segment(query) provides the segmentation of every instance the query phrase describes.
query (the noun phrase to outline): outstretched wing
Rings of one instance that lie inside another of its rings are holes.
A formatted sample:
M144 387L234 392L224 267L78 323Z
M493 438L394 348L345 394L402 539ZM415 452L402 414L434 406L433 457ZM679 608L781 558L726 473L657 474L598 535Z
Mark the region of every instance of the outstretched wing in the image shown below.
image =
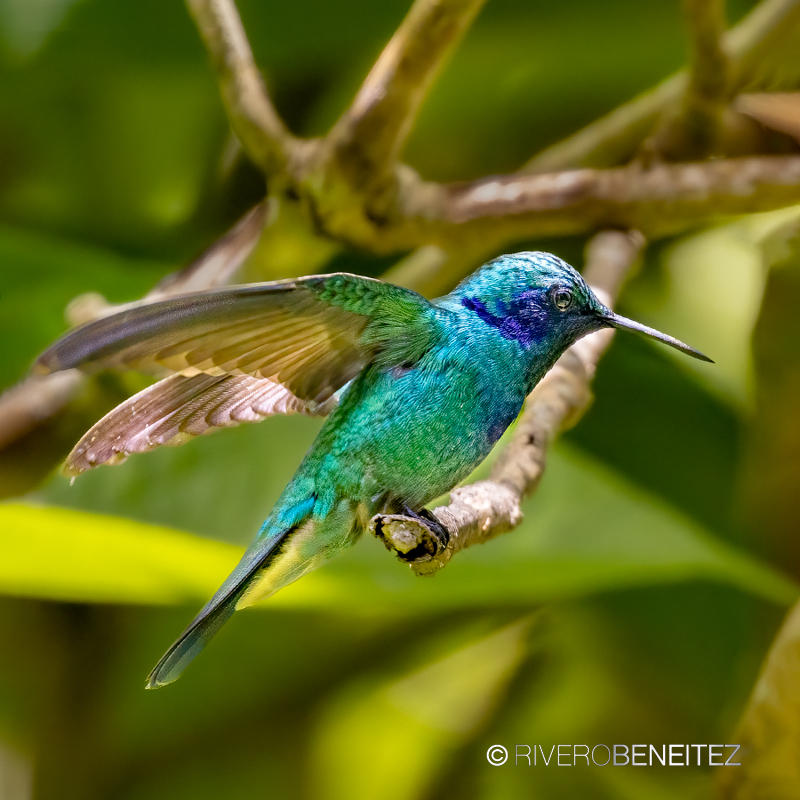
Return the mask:
M132 453L142 453L163 445L176 445L219 428L230 427L246 422L256 422L275 414L290 414L327 415L336 403L334 396L321 405L300 400L284 387L269 380L244 376L214 376L201 373L193 376L172 375L143 390L112 410L84 435L66 459L65 473L74 476L100 465L119 463Z
M385 363L416 360L429 346L436 334L434 306L416 293L370 278L340 273L326 276L313 276L290 281L255 284L192 294L139 305L82 326L64 336L37 360L34 370L43 373L72 368L95 368L125 366L146 371L170 370L184 375L249 376L284 385L294 397L321 405L375 358Z

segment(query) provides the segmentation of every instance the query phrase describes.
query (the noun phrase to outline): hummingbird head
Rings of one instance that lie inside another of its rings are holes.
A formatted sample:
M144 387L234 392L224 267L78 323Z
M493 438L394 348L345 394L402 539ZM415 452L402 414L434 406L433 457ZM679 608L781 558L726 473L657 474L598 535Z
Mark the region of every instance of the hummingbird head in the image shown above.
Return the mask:
M605 328L614 328L634 331L664 343L700 360L711 361L708 357L677 339L615 313L600 301L575 269L558 257L546 252L521 252L502 256L489 262L458 286L448 298L475 314L485 323L497 328L504 338L518 340L523 347L559 354L584 335Z

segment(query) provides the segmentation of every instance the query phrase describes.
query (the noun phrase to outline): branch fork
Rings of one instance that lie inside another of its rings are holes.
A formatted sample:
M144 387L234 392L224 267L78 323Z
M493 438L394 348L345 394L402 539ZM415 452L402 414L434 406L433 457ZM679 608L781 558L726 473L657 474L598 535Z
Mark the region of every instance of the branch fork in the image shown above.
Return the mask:
M246 152L265 173L272 193L284 190L299 199L311 229L336 243L382 253L401 252L431 244L453 249L467 238L501 247L516 239L544 235L586 234L607 226L636 228L652 239L712 220L721 213L734 214L770 210L800 201L800 156L747 158L664 166L647 174L636 168L574 169L585 164L579 147L571 161L543 157L514 174L452 185L427 182L398 159L432 82L486 0L417 0L379 57L352 103L324 138L303 141L290 135L274 108L256 66L233 0L187 0L215 66L230 121ZM683 155L702 155L714 143L697 141L697 128L718 117L735 82L728 79L729 60L737 65L737 82L743 82L742 69L770 37L779 37L794 20L795 0L767 0L736 28L725 33L722 0L685 0L691 45L691 68L654 91L652 102L634 101L630 108L647 105L646 125L634 119L625 131L637 139L609 162L585 166L616 166L635 153L668 108L683 107L661 149L674 149L674 141L688 142ZM613 125L599 125L588 137L595 148L619 135Z

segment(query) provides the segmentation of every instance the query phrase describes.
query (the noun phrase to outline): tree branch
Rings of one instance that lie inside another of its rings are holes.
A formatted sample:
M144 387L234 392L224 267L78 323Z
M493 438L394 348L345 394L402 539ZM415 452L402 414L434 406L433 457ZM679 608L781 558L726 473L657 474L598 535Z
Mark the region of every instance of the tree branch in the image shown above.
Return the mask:
M296 141L288 132L273 106L266 88L254 60L248 40L233 0L185 0L190 12L194 18L212 61L220 85L227 116L234 131L248 155L268 177L282 174Z
M658 85L558 143L546 149L530 160L523 169L528 172L547 172L576 167L606 167L626 162L633 156L638 146L651 132L667 107L679 104L689 85L688 70L681 70ZM722 39L722 48L729 60L732 92L747 83L756 71L765 54L778 43L790 37L796 38L800 25L800 0L764 0L737 25L726 32ZM780 89L783 84L780 75L768 76L759 75L760 83L768 82L771 90Z
M391 215L378 220L363 216L337 194L321 196L314 213L316 229L336 241L382 254L435 244L448 250L470 247L493 249L524 238L587 234L605 227L639 229L651 240L730 216L772 210L800 202L800 156L761 156L678 164L656 163L646 169L639 161L620 168L605 170L584 169L548 174L517 173L462 183L441 184L423 181L407 170Z
M0 449L13 442L32 430L59 411L71 401L82 387L86 376L77 370L69 370L45 376L31 376L0 394Z
M737 97L734 106L737 111L750 117L767 127L788 135L800 142L800 91L790 93L764 93L742 94Z
M161 280L144 298L155 301L173 295L213 288L230 283L254 247L263 228L269 221L269 202L263 202L250 209L230 230L187 266ZM30 375L0 394L0 450L17 441L41 424L68 408L92 378L85 373L74 369L40 376ZM67 309L66 315L70 325L82 324L122 309L124 306L110 304L103 296L96 293L88 293L75 298Z
M689 66L689 78L686 101L689 106L703 110L709 105L717 106L724 96L727 86L727 56L722 47L722 37L726 28L724 0L684 0L684 12L688 23L690 51Z
M719 140L721 117L727 100L728 82L728 58L722 47L722 39L726 25L724 0L684 0L683 4L689 35L689 78L684 94L682 106L677 116L669 119L658 137L658 151L668 157L697 158L713 153Z
M430 514L447 531L448 541L444 544L422 520L401 515L377 515L371 522L373 532L419 575L430 575L444 567L457 552L511 530L522 520L521 501L536 490L543 472L549 447L559 431L574 424L586 409L591 399L590 384L598 360L610 342L614 332L610 329L591 334L573 345L534 389L517 424L511 441L495 462L489 479L454 490L449 505L435 508ZM641 251L643 239L638 232L605 231L595 236L588 245L585 275L603 301L610 305Z
M579 170L541 175L514 174L459 184L421 184L411 188L404 199L405 220L382 228L372 246L382 249L436 242L444 246L469 241L499 245L526 237L583 234L605 227L640 229L648 239L665 236L730 215L777 209L800 201L800 156L766 156L682 164L657 164L646 170L635 163L626 167L607 170Z
M324 141L296 142L287 179L293 182L310 226L327 240L382 253L397 252L433 244L452 252L468 244L489 249L523 237L583 234L604 227L637 228L651 239L726 215L769 210L800 201L800 158L733 159L700 164L658 165L649 170L637 165L611 170L584 170L542 175L519 174L448 186L425 182L396 159L426 91L447 53L475 16L483 0L417 0L401 26L382 53L354 101ZM229 109L251 107L243 93L257 75L242 26L229 0L188 0L230 95ZM673 93L676 80L689 97L708 104L724 90L724 55L718 41L722 21L721 0L685 0L693 10L696 70L656 89L658 103L650 111L661 113L662 92ZM726 47L743 58L779 32L778 22L800 21L800 0L768 0L725 37ZM254 96L269 109L264 127L279 146L284 132L259 81Z
M389 180L425 95L450 52L472 22L486 0L417 0L373 67L351 105L326 137L325 144L329 157L354 190L365 191Z
M447 251L424 249L421 261L407 260L392 277L397 281L411 284L433 295L444 291L493 251L523 237L587 233L602 227L637 228L653 239L727 215L775 209L800 201L800 156L720 160L691 164L659 164L646 171L634 165L614 170L584 170L546 175L514 175L452 185L420 184L406 198L408 218L369 231L369 238L357 242L375 250L391 251L425 246L434 241ZM215 286L227 282L254 245L267 214L265 204L250 211L234 229L182 272L157 287L152 297ZM38 420L54 415L69 402L82 382L75 378L68 391L58 383L51 392L45 383L24 381L10 393L0 395L0 417L7 417L3 430L9 441L26 432ZM21 398L34 396L41 391L48 398L47 415L40 404L30 403L31 413L18 413L29 404ZM110 310L97 303L91 308L91 317ZM350 230L339 233L346 240Z

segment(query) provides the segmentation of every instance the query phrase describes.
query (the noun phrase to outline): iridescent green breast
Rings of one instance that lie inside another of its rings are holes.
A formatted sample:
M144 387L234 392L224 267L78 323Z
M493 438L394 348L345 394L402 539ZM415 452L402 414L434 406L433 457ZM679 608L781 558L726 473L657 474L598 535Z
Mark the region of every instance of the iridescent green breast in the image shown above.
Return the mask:
M326 454L316 466L318 483L333 482L349 495L367 501L389 494L413 507L422 505L458 484L486 457L497 440L516 417L524 400L525 366L517 343L504 340L492 331L484 342L457 340L459 345L433 348L411 367L370 368L348 389L339 408L332 415L314 449ZM473 358L478 346L484 351L482 358Z

